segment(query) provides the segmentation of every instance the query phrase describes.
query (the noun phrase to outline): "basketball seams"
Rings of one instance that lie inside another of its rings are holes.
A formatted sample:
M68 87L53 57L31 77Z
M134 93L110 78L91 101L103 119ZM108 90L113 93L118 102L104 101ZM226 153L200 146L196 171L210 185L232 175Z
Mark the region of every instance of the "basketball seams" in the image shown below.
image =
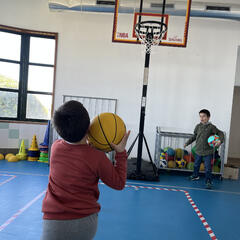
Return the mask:
M115 115L113 114L112 114L114 118L115 122L115 135L112 142L114 142L116 138L117 134L117 120Z
M98 114L98 121L103 134L105 139L107 142L111 150L113 150L113 149L110 144L106 136L104 131L100 120L100 116Z
M95 140L98 144L103 145L107 145L109 144L105 144L100 142L95 138L93 137L91 133L90 132L89 130L89 135L90 135L92 139L94 139L94 142Z

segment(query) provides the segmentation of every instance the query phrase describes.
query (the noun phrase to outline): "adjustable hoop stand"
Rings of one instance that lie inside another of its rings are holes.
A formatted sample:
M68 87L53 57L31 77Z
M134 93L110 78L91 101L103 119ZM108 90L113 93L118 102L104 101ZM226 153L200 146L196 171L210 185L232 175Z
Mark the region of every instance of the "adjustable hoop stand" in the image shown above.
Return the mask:
M165 33L167 29L167 25L162 22L150 21L141 22L136 25L135 29L137 35L142 42L142 43L146 45L145 59L144 72L141 104L140 123L139 128L139 132L137 136L131 145L127 153L130 154L138 138L138 150L137 154L136 171L127 174L129 179L142 180L158 181L159 177L157 169L153 162L150 151L148 146L147 141L144 135L145 109L146 111L147 88L148 84L149 66L150 61L151 45L157 45L160 43L163 33ZM146 172L145 173L141 170L142 164L142 154L143 140L145 144L147 151L152 167L154 175L150 174ZM147 26L152 24L156 26ZM155 37L158 37L156 42ZM143 28L143 31L140 29Z

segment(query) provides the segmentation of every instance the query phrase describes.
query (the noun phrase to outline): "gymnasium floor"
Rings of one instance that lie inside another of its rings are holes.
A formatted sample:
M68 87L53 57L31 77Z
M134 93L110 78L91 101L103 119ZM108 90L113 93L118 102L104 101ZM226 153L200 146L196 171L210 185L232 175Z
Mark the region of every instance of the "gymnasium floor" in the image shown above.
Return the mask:
M240 234L239 222L240 218L240 180L236 181L225 180L221 181L217 179L214 180L214 190L205 190L203 180L196 182L190 182L186 176L163 173L160 178L160 182L156 183L133 181L127 181L127 187L122 191L115 191L102 184L99 185L101 193L100 202L102 206L102 210L99 215L99 226L95 240L139 240L143 239L154 240L173 240L177 239L190 240L203 240L207 239L232 240L240 240ZM48 180L48 168L47 164L22 161L13 164L3 160L0 163L0 240L36 240L40 238L42 221L41 204L44 195Z

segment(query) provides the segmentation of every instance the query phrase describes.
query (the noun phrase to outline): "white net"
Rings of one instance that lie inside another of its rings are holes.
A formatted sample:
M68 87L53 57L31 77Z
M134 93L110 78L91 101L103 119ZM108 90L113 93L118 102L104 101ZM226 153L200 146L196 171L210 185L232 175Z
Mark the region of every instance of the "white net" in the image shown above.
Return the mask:
M146 22L141 22L136 24L135 29L136 34L140 42L144 45L146 49L144 50L148 53L152 52L151 51L151 47L159 45L164 34L167 30L167 25L161 22L153 21L144 21Z

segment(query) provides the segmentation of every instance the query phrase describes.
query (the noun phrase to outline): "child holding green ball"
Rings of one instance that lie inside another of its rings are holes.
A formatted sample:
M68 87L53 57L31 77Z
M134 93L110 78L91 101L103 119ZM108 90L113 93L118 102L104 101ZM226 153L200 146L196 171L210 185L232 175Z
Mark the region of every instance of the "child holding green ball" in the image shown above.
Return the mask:
M210 147L208 143L208 139L210 136L215 134L218 135L220 140L216 143L215 147L217 147L221 145L221 144L224 140L224 133L221 131L214 125L209 121L210 119L210 113L207 109L203 109L199 112L200 122L200 123L196 125L194 132L194 135L185 143L184 147L186 147L195 141L196 141L195 151L196 151L195 157L194 170L193 175L189 178L192 180L198 180L199 178L199 170L202 160L204 160L205 170L205 180L206 188L210 189L211 187L212 189L212 169L211 162L213 158L214 151L212 147Z

